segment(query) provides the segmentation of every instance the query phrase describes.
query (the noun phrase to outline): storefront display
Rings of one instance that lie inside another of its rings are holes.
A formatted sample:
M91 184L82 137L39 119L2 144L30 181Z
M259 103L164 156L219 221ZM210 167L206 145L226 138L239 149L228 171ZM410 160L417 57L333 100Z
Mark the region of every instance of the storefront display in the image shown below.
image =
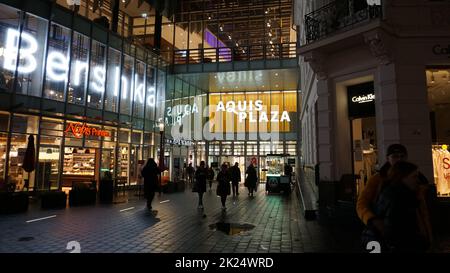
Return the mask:
M266 191L271 192L279 192L281 191L289 193L291 188L290 187L290 178L284 174L284 169L286 163L287 165L287 155L279 154L269 154L266 158L266 165L267 169L266 180L267 178L266 185Z
M450 153L448 149L450 147L447 145L433 145L432 153L433 159L434 180L435 180L437 192L439 196L450 196Z

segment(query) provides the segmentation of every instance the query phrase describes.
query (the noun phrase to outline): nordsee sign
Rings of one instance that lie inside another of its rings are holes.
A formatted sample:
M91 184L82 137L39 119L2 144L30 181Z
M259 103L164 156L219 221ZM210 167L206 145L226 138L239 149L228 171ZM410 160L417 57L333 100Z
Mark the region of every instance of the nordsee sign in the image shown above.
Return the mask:
M11 28L7 30L3 59L4 57L3 68L13 72L17 70L19 73L26 74L32 73L36 70L38 63L35 56L38 51L39 47L37 40L30 34L26 32L21 33L15 29ZM121 95L121 99L126 99L129 95L132 100L144 104L144 99L148 106L155 106L155 90L154 86L147 86L147 98L145 99L145 80L140 81L137 73L129 78L121 74L120 65L113 68L113 93L115 97L119 96L119 89L122 88ZM72 62L73 77L70 82L71 86L78 86L86 81L88 68L91 70L92 79L90 83L90 89L98 93L103 93L105 90L106 68L104 66L98 66L90 67L88 63L78 60ZM64 82L68 80L69 65L70 58L63 53L54 50L48 52L46 64L46 73L48 80L55 82ZM17 60L19 40L19 35L21 38L21 45L19 57L19 65L17 65Z

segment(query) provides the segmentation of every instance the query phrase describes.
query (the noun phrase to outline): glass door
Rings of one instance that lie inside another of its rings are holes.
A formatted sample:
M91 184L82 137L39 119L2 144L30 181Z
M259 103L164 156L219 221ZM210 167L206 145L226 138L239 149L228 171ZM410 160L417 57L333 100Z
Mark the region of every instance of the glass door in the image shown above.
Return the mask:
M59 160L60 156L60 148L57 146L46 146L42 145L39 150L39 157L37 177L37 190L49 190L58 189Z

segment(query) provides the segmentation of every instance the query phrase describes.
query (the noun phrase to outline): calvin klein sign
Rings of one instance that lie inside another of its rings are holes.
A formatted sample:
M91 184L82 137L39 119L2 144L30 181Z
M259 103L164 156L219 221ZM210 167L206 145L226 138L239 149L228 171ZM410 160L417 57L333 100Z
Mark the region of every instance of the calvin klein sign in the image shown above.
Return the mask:
M365 83L346 87L347 89L349 118L359 118L375 116L375 100L374 83L372 82Z
M443 55L448 57L449 59L450 57L450 44L446 46L444 46L439 44L434 46L432 50L435 55Z

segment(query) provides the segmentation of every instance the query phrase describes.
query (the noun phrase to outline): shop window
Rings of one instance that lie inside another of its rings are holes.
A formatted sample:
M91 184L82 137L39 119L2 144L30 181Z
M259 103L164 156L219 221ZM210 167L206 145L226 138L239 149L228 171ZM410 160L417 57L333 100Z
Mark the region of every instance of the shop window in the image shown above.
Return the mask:
M7 113L1 113L0 111L0 131L8 131L9 125L9 114Z
M89 83L89 88L87 102L89 107L97 109L102 109L103 105L103 95L105 90L106 58L106 46L96 41L92 41L91 56L91 60L90 67L91 69Z
M434 169L434 176L437 192L439 196L450 197L450 154L449 150L450 144L450 125L448 121L450 118L450 68L437 67L426 71L429 107L431 111L430 115L431 121L431 134L433 143L432 148L432 154Z
M54 23L52 23L50 30L48 41L48 51L46 72L46 76L44 96L46 98L59 101L64 101L67 84L69 63L69 49L71 41L70 29L64 27Z
M37 134L38 132L39 117L35 116L31 116L14 114L13 116L12 123L12 132L22 133L33 134Z
M135 144L141 144L142 134L142 132L135 132L133 131L132 133L131 142Z
M62 120L58 120L52 119L42 118L40 125L40 130L41 135L52 136L57 136L62 137L65 129Z
M116 152L115 148L116 146L115 142L103 142L102 152L101 169L101 173L104 175L105 172L110 172L113 178L115 175L115 170Z
M1 56L0 59L1 63L0 68L0 90L4 90L13 91L14 79L13 79L15 70L18 51L17 48L17 39L15 44L12 43L13 46L7 56L5 53L5 49L7 49L8 41L17 35L19 28L20 11L12 8L6 5L0 4L0 46L2 58ZM6 69L5 64L9 64Z
M15 189L19 191L23 190L27 185L25 184L25 180L29 180L29 186L33 186L34 182L34 172L28 173L24 171L22 167L25 154L28 142L28 135L24 134L11 134L11 143L9 157L9 171L8 176L9 182L15 183ZM36 136L34 136L35 142L36 146Z
M89 67L88 63L89 57L89 43L90 39L86 36L76 32L74 32L72 44L72 50L71 67L70 80L68 94L68 102L75 104L84 105L85 101L85 94L87 86L87 78Z
M233 154L232 149L232 143L228 142L223 142L222 145L222 154L220 155L231 155Z
M106 136L104 137L104 141L112 141L112 142L116 141L117 137L117 128L113 127L104 126L104 130L108 132L108 136Z
M36 175L36 188L40 190L49 190L58 189L59 162L60 154L60 147L50 146L44 144L41 137L41 145L39 151L39 160Z
M129 130L125 130L121 129L119 132L119 142L124 143L129 143L130 141L129 136L130 138L130 132Z
M6 147L8 135L7 133L0 133L0 185L3 185L4 181L5 168L6 158Z

